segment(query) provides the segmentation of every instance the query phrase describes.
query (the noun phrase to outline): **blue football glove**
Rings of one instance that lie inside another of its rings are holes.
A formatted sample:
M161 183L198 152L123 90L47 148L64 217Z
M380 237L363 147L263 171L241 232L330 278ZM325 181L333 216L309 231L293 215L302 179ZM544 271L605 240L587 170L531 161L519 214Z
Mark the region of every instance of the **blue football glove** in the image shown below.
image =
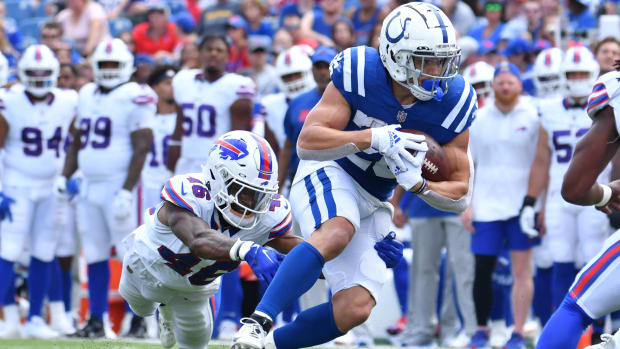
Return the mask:
M12 222L12 216L11 212L10 207L15 201L14 199L8 196L1 192L0 193L0 221L5 220L3 219L8 218L10 222L11 220Z
M270 283L275 275L280 264L285 256L273 250L267 249L257 244L253 243L243 258L249 265L257 278L267 283Z
M379 256L385 263L388 268L394 268L400 261L403 256L403 252L404 246L400 241L395 240L395 232L391 232L385 236L383 240L377 242L374 247L377 252Z
M79 193L82 180L81 178L72 178L66 182L66 192L70 200L71 200Z

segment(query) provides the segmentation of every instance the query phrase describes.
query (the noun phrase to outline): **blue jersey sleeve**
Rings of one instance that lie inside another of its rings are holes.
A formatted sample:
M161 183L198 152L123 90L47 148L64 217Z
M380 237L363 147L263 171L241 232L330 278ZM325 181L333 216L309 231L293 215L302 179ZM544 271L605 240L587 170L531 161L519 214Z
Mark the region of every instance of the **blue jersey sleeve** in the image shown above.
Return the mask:
M374 49L364 46L359 46L346 49L337 55L331 62L330 67L331 78L334 85L346 99L350 106L354 107L365 102L366 97L370 94L376 92L372 89L380 77L376 69L383 69L382 63L380 64L378 52ZM386 79L384 74L383 79Z

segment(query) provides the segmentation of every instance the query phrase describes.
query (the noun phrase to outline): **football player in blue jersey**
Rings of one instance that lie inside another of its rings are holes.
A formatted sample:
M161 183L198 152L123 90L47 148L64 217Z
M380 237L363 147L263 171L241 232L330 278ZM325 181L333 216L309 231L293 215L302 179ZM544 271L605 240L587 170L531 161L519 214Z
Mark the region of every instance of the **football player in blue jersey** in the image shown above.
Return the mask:
M475 90L457 72L460 55L456 42L456 32L448 17L435 6L420 2L404 4L393 10L384 20L379 39L379 51L369 47L361 46L345 50L333 60L330 67L332 80L319 102L308 115L297 142L297 153L301 160L290 192L294 214L307 241L296 246L284 261L251 318L244 320L232 343L233 348L295 348L312 346L334 339L367 320L386 279L386 263L382 263L380 257L385 251L372 246L388 234L393 206L386 202L397 184L417 194L429 204L441 210L461 212L467 207L473 168L468 151L469 128L477 111ZM322 271L334 295L330 301L304 311L291 323L268 334L273 320L284 307L314 285ZM399 127L423 131L442 144L450 163L451 171L448 181L432 182L422 179L421 172L427 146L423 136L398 131ZM418 151L413 156L409 150Z

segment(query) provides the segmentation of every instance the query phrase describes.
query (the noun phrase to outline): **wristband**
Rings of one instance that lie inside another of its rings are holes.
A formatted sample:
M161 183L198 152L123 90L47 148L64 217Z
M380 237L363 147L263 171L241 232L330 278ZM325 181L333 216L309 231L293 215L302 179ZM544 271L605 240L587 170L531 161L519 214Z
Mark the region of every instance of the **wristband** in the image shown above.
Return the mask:
M536 198L531 196L525 196L524 200L523 201L522 208L524 208L526 206L534 206L536 202Z
M237 239L231 248L229 252L229 255L232 261L239 261L244 260L245 256L250 249L254 243L250 241L244 241Z
M412 193L418 195L423 193L427 190L428 186L426 179L422 178L422 183L418 189L414 191L412 191Z
M609 202L611 198L612 194L612 189L607 185L603 185L599 184L603 191L603 196L601 200L596 204L595 203L595 207L601 207L606 206Z

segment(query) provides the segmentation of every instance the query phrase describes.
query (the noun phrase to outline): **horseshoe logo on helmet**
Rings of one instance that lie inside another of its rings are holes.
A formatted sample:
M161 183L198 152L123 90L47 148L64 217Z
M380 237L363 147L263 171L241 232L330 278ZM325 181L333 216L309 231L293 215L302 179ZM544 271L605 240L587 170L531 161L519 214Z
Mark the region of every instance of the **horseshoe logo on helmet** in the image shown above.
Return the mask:
M400 17L400 11L398 11L388 22L386 28L386 36L387 40L391 43L396 43L403 38L404 34L405 34L406 28L408 22L411 21L411 18L406 18L403 23L401 20L401 28L402 30L400 34L399 34L395 37L391 37L389 33L389 29L392 23L396 18Z

